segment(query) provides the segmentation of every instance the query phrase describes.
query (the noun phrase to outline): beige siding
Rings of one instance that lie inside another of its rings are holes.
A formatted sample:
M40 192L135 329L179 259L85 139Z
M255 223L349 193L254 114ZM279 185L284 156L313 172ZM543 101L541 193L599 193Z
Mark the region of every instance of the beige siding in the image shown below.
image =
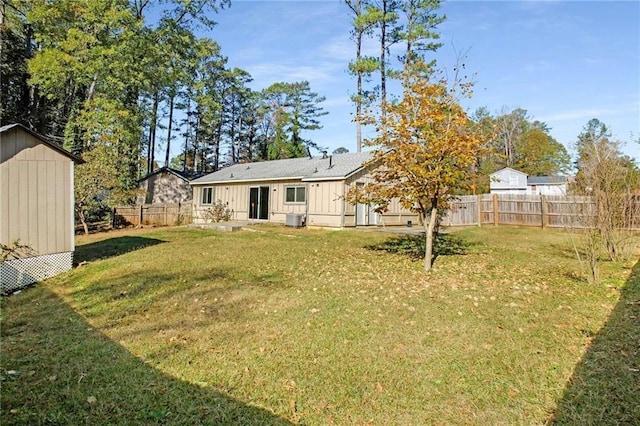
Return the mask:
M308 197L309 202L308 211L308 220L307 222L309 226L336 227L343 227L342 219L346 204L347 204L344 198L345 194L345 188L344 181L334 181L309 182Z
M248 220L248 204L249 190L247 185L241 184L230 184L228 185L199 185L193 187L194 223L200 223L205 222L203 212L212 206L202 204L202 189L208 187L213 186L213 202L222 201L232 212L232 220L239 220L243 221Z
M138 204L156 204L179 203L184 203L192 200L192 189L188 182L169 172L162 172L151 176L141 182L140 188L144 191L144 195L138 200Z
M245 221L249 220L249 193L251 187L269 187L269 222L285 223L287 213L307 213L307 225L322 227L352 227L356 225L355 206L347 202L345 197L349 189L359 183L366 183L371 179L366 171L362 171L346 180L322 181L303 182L299 180L257 182L247 183L230 183L211 185L194 185L194 223L206 222L202 213L211 206L201 204L202 188L210 186L214 187L213 199L222 201L232 212L232 220ZM405 225L409 219L416 224L419 218L408 210L401 207L396 199L389 206L389 211L379 217L377 225ZM306 186L306 203L287 203L285 200L287 186Z
M287 213L307 213L307 202L301 203L286 203L286 187L299 187L301 186L306 188L306 199L309 200L309 189L307 184L297 180L290 181L283 181L271 184L270 199L270 222L285 223Z
M408 221L412 221L413 225L419 223L419 216L408 209L402 207L397 199L394 199L389 203L387 211L382 214L378 214L377 221L377 225L384 226L389 226L406 225ZM350 178L345 184L345 194L353 187L360 183L364 184L372 182L372 178L368 172L363 170ZM356 206L350 203L346 203L345 208L345 212L344 227L352 227L356 226Z
M2 134L0 144L0 242L8 244L18 239L39 254L46 254L73 251L72 201L73 194L71 190L72 174L72 160L54 150L23 130L16 128Z
M244 221L249 220L249 200L250 188L257 187L269 187L269 221L277 223L285 223L287 213L306 213L306 203L286 203L285 198L285 188L289 186L308 186L297 179L289 181L244 183L233 183L213 185L202 185L194 186L194 223L200 223L204 221L203 215L203 211L211 206L206 205L202 205L202 188L210 186L214 186L214 192L213 196L214 202L219 200L225 204L232 212L232 220Z

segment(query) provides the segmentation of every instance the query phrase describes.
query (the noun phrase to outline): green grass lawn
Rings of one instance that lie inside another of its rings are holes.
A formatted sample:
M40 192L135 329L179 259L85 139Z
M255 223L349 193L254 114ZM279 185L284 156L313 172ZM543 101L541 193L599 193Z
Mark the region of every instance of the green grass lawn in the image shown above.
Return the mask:
M554 420L561 424L632 424L640 421L640 264L604 264L602 285L592 286L583 283L566 233L534 229L482 227L458 231L441 244L433 272L424 274L421 262L408 254L415 246L410 238L375 232L307 230L258 225L248 231L225 233L184 228L119 231L78 238L76 258L83 266L2 300L1 357L1 424L280 424L337 425L426 424L531 425Z

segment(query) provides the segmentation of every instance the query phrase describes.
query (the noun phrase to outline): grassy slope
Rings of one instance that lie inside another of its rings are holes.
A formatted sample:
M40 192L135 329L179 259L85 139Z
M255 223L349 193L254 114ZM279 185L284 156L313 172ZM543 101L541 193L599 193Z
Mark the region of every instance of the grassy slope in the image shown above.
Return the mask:
M440 256L431 275L421 272L421 263L400 255L366 248L392 239L388 234L299 230L258 226L255 232L219 233L181 228L106 234L79 239L78 257L90 263L2 302L2 423L135 423L157 421L173 424L272 424L288 422L310 424L539 424L551 417L559 400L563 400L557 420L571 422L571 407L583 402L564 389L575 367L615 306L631 269L611 264L606 265L607 280L601 286L589 286L575 279L575 265L566 234L514 228L468 229L457 234L468 242L467 254ZM626 404L633 409L633 395Z

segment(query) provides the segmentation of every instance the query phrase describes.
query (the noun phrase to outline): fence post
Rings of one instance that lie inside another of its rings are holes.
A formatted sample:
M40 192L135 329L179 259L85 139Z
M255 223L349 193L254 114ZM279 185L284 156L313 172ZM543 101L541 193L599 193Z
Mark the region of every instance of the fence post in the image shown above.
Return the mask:
M499 222L499 207L498 198L497 194L493 194L493 212L494 222L494 226L497 226Z
M167 204L164 204L163 207L163 226L167 226L168 222L167 211Z
M544 229L546 225L548 213L547 215L547 206L548 208L544 195L540 195L541 209L541 223L542 229Z
M138 226L142 226L143 224L143 204L140 204L139 215L139 222Z
M116 207L113 207L112 210L111 224L111 228L115 229L116 225Z
M481 196L479 193L476 197L476 201L477 221L477 226L481 228L482 220L482 209Z

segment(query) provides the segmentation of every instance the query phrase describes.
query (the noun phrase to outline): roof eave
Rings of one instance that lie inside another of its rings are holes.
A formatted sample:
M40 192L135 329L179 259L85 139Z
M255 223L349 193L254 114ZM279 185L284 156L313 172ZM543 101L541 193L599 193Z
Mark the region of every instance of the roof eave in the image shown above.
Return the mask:
M137 180L137 183L140 183L145 180L153 176L162 172L168 172L173 175L188 183L190 182L190 180L171 169L166 167L162 167L162 168L157 169L143 177Z
M47 139L45 136L41 135L34 131L19 123L16 123L11 125L5 126L5 131L10 131L19 128L28 133L39 140L46 145L75 162L77 164L84 164L85 162L83 159L67 151L63 148L59 146L55 143Z
M194 181L188 182L192 185L212 185L219 184L242 183L263 182L274 181L297 180L304 180L304 176L295 176L293 177L286 177L268 178L246 179L232 179L220 180L201 182L196 182Z
M337 181L346 180L346 177L342 176L336 176L332 177L324 177L312 178L314 177L307 178L303 178L302 181L305 182L309 182L330 181Z

